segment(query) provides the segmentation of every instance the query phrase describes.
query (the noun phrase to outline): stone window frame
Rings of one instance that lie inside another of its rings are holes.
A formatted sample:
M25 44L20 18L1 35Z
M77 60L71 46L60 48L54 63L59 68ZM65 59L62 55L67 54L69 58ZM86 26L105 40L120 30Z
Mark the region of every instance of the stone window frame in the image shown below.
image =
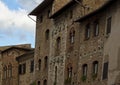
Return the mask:
M4 65L3 70L3 79L7 79L7 67L8 66Z
M100 32L99 25L99 20L95 20L94 23L94 30L93 34L95 37L99 35L99 30Z
M74 44L75 42L75 31L74 27L72 27L69 34L70 44Z
M91 31L90 24L89 22L86 26L85 31L85 40L86 40L90 39Z
M97 61L95 61L92 63L93 67L93 74L96 74L97 76L98 72L99 62Z
M18 66L19 70L19 74L22 75L26 73L26 63L19 64L19 68Z
M11 62L8 66L8 77L11 78L12 78L12 66Z
M88 65L87 64L83 64L82 67L82 75L86 77L87 77Z

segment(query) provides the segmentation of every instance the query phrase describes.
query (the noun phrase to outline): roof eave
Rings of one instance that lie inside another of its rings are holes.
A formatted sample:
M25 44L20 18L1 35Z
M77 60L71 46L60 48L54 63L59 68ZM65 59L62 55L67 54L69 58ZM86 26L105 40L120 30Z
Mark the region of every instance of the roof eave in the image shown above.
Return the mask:
M32 10L28 15L33 15L34 16L38 15L39 12L40 14L41 10L42 12L44 8L48 6L47 5L51 4L53 1L54 0L45 0L40 4L34 9L33 8L33 12Z
M65 10L73 4L76 2L73 0L72 0L60 9L51 15L50 18L54 18L58 16Z
M96 14L102 11L103 9L104 11L106 7L110 5L113 1L114 1L116 0L112 0L108 1L102 6L94 11L89 13L89 14L83 16L76 20L74 21L76 22L80 22Z

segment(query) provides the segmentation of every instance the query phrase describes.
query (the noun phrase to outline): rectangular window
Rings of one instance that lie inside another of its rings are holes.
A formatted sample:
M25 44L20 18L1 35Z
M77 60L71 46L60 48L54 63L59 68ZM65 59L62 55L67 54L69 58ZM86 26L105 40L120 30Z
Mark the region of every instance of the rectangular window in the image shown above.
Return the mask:
M98 36L99 34L99 24L100 23L96 22L94 24L94 36Z
M86 27L85 32L85 40L90 38L90 27L89 23Z
M30 72L33 72L34 70L34 60L32 60L31 63L30 68Z
M108 78L108 62L106 62L105 64L104 62L103 71L103 80Z
M26 72L26 63L22 64L20 64L18 68L19 72L19 74L25 74Z
M22 65L20 64L18 68L19 74L22 74Z
M107 20L107 27L106 34L109 35L107 34L111 33L111 27L112 17L109 17Z

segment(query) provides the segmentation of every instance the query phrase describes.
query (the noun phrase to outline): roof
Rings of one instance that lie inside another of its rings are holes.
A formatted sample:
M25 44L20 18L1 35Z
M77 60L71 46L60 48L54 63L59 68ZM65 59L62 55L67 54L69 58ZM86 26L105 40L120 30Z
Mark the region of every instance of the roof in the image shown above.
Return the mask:
M42 11L50 4L55 0L44 0L41 4L36 7L33 11L28 14L31 15L35 15L35 16Z
M19 47L11 46L13 47L10 47L0 52L3 53L9 50L14 49L19 49L28 51L35 50L33 48L29 48Z
M34 50L29 52L28 52L24 54L17 57L16 58L17 61L21 60L19 59L27 58L31 58L32 57L33 59L34 55ZM33 56L30 56L31 55Z
M60 9L54 13L52 13L54 14L50 16L50 18L54 18L59 15L64 11L71 6L73 6L71 5L75 3L75 1L74 0L70 0L70 2L65 5Z
M77 20L74 21L76 22L80 22L96 14L104 10L106 9L104 8L106 8L112 4L114 2L118 0L108 0L106 3L94 11L89 13L89 14L86 15L77 19Z

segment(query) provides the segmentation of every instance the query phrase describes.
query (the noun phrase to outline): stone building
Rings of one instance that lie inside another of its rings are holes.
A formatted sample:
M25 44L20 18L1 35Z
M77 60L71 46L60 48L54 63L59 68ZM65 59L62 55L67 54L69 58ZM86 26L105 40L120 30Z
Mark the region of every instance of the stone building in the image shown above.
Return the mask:
M21 85L34 85L34 75L33 77L34 73L34 51L32 51L27 53L26 53L17 57L16 59L18 62L18 66L19 64L18 69L19 69L18 72L19 72L18 75L19 73L18 78L18 84Z
M17 57L30 51L33 50L30 46L31 45L22 45L20 46L13 46L9 47L6 49L2 50L1 54L2 68L2 85L18 85L18 62L16 61L16 57Z
M37 85L110 85L119 83L119 74L120 72L118 67L120 66L118 60L119 62L119 38L119 20L120 9L119 4L120 6L120 1L118 0L44 0L41 4L32 11L29 15L33 15L37 17L36 22L36 35L35 58L34 56L35 64L35 75L34 77ZM114 44L116 46L113 46L113 42ZM113 21L110 20L113 19ZM113 29L114 27L115 31ZM117 33L117 35L114 34ZM114 62L111 61L114 60Z

